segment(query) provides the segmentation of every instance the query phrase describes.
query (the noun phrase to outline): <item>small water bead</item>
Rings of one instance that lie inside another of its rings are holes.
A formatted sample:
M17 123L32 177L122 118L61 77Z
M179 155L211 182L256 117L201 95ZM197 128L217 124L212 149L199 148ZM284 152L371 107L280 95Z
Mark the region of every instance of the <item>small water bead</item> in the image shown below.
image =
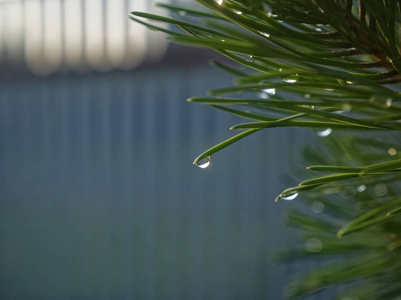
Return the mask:
M218 5L222 5L224 1L225 0L216 0L216 2Z
M363 185L359 185L357 188L357 192L364 192L366 189L366 185L362 184Z
M185 11L180 11L177 13L181 16L186 16L187 14L187 12Z
M283 81L291 84L296 82L298 80L292 79L283 79Z
M387 194L388 190L387 185L383 183L379 183L375 185L374 190L376 194L376 195L381 196L383 196Z
M389 148L388 150L388 154L393 156L397 154L397 151L393 148Z
M329 136L332 132L332 129L330 128L329 128L319 131L316 132L316 135L320 137L325 137Z
M290 78L286 78L281 81L292 84L296 82L297 82L297 78L296 80L293 76ZM296 74L295 73L295 77L297 77L300 75Z
M311 238L309 239L308 239L305 245L305 249L306 251L315 253L320 252L323 248L323 244L321 240L317 238Z
M267 89L262 89L262 92L267 94L270 95L275 95L276 93L276 89L274 88L269 88Z
M258 31L259 34L265 37L269 38L270 36L270 34L264 32Z
M244 14L240 11L234 10L233 12L236 14L240 15Z
M310 99L311 97L311 95L310 94L306 94L303 96L307 99Z
M387 99L385 104L386 108L390 108L392 104L392 100L393 99L389 98Z
M207 157L197 162L196 163L196 164L198 167L203 169L207 168L210 164L210 157Z
M298 193L296 193L286 196L281 197L282 200L290 201L295 199L298 195Z
M314 201L312 205L312 211L315 213L322 213L324 209L325 206L323 202L319 201Z

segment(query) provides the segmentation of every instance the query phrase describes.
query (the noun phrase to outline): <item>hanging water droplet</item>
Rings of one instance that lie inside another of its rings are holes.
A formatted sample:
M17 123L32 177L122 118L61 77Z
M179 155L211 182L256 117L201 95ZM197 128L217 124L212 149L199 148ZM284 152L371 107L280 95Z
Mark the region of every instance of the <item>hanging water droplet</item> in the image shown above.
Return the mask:
M320 137L325 137L329 136L332 132L332 129L330 128L329 128L319 131L316 132L316 135Z
M390 108L392 104L392 100L393 99L389 98L387 100L386 98L386 103L385 104L386 108Z
M323 248L323 244L321 240L317 238L311 238L309 239L308 239L305 245L305 247L306 251L310 252L314 252L315 253L320 252Z
M388 154L393 156L396 155L397 151L393 148L389 148L388 150Z
M196 164L198 167L203 169L207 168L210 164L210 157L207 157L197 162L196 163Z
M323 212L324 208L325 207L323 202L319 201L314 201L312 205L312 211L315 213L319 213Z
M225 0L216 0L216 2L218 5L222 5L224 1Z
M386 184L383 183L379 183L375 185L374 189L375 193L379 196L383 196L387 194L388 189Z
M366 189L366 185L362 184L363 185L359 185L357 188L357 192L364 192Z
M254 61L253 60L253 56L251 55L249 55L248 60L250 62Z
M298 193L293 193L295 194L289 194L291 195L281 197L282 200L285 200L290 201L295 199L298 195Z

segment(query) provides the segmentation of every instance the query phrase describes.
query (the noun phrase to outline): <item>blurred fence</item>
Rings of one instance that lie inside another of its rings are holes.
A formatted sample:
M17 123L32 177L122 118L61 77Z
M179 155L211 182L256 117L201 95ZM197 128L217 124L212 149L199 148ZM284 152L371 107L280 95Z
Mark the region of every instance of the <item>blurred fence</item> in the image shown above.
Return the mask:
M296 271L293 266L276 266L271 258L274 251L293 244L291 235L282 225L283 212L288 206L289 202L273 203L274 197L286 186L281 177L296 161L305 133L283 129L274 129L252 136L214 156L210 167L202 170L190 164L201 151L234 134L227 129L239 119L209 107L184 102L188 96L203 95L207 88L228 85L230 79L204 67L189 66L179 68L141 69L131 73L94 74L40 78L23 77L11 80L4 75L0 83L0 299L281 299L284 282Z

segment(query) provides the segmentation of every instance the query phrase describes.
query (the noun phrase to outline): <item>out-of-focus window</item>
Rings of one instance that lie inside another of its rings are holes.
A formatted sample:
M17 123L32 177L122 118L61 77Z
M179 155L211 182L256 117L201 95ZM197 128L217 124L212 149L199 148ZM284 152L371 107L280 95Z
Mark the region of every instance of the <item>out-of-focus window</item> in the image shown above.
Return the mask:
M144 27L129 20L128 15L131 10L154 12L154 0L0 0L0 61L26 67L36 75L47 75L60 71L84 71L88 70L107 71L114 69L130 70L147 60L159 60L166 51L166 40L163 34L151 31Z

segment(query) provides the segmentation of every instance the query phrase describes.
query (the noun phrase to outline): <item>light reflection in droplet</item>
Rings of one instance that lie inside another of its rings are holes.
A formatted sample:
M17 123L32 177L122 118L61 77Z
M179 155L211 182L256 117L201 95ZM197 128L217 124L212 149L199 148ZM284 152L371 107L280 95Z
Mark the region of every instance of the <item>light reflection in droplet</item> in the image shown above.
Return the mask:
M216 2L218 5L222 5L224 1L225 0L216 0Z
M262 93L263 92L269 95L275 95L276 93L276 89L274 88L269 88L267 89L262 89Z
M332 129L330 128L329 128L319 131L316 132L316 135L320 137L325 137L329 136L332 132Z
M397 151L393 148L389 148L388 150L388 154L393 156L396 155Z
M286 196L284 196L280 199L290 201L295 199L298 195L298 193L296 193Z
M259 34L264 36L268 38L270 37L270 34L264 32L258 31Z
M292 84L296 82L298 80L288 78L284 78L286 79L283 79L283 83L284 82Z
M357 192L364 192L366 189L366 185L362 184L363 185L359 185L357 188Z

